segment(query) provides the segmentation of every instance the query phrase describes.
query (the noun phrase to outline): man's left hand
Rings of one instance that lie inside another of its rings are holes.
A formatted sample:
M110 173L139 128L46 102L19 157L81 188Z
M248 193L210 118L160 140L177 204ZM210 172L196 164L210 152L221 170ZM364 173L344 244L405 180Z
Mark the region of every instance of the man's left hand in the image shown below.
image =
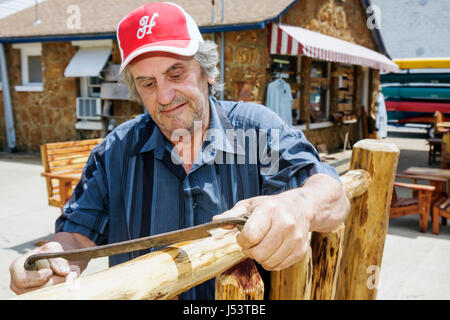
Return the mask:
M303 187L286 191L277 195L260 196L240 201L231 209L219 215L214 216L213 220L250 214L249 218L237 238L238 243L243 249L244 254L261 264L266 270L277 271L287 268L300 261L309 248L309 232L317 230L322 232L334 230L343 221L349 210L349 203L340 184L334 179L321 174L317 174L309 178Z
M311 217L309 205L307 202L300 208L287 196L283 194L268 196L261 196L241 201L236 204L234 208L214 217L214 220L231 216L239 216L246 213L250 213L249 218L241 232L237 238L238 244L243 248L244 254L260 263L267 270L280 270L286 268L300 260L306 252L309 246L309 230Z

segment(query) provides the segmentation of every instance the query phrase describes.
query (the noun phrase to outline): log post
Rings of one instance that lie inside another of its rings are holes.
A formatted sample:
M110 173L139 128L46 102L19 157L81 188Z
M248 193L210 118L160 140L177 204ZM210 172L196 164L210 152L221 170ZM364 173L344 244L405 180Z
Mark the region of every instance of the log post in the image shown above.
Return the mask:
M336 290L337 278L339 272L343 248L344 230L345 228L343 222L339 228L332 232L327 232L321 233L313 231L311 241L313 270L311 298L313 300L334 300Z
M298 300L319 299L332 299L336 290L336 286L338 270L342 253L341 249L344 229L343 226L334 232L326 233L319 233L313 232L311 242L312 248L301 262L295 264L287 269L271 273L271 280L270 299L277 300ZM350 170L344 175L340 177L346 196L350 199L360 196L367 191L371 182L371 178L369 173L363 170ZM321 248L327 251L330 255L321 251ZM318 287L324 285L323 289Z
M271 300L309 300L311 295L312 277L312 263L311 246L301 261L283 270L271 272L271 282L269 298Z
M351 200L351 210L345 222L344 246L336 293L336 299L376 299L378 278L381 265L382 257L389 219L389 211L399 152L398 147L392 143L384 142L377 140L368 139L357 142L353 147L350 169L363 169L368 171L372 177L372 181L367 192L361 197Z
M264 300L264 284L255 264L250 258L249 258L234 266L220 275L216 277L215 284L215 300Z

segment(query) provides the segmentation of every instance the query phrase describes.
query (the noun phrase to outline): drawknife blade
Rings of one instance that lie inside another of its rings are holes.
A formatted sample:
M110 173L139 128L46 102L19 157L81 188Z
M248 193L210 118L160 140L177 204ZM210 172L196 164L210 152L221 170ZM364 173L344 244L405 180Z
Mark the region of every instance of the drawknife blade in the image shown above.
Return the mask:
M63 258L70 261L76 261L115 255L130 252L164 246L180 242L199 239L211 236L209 230L227 225L236 225L240 230L247 220L248 216L226 218L187 228L151 236L125 241L106 245L60 252L36 254L28 257L25 262L24 266L26 270L37 270L36 261L40 260L56 258Z

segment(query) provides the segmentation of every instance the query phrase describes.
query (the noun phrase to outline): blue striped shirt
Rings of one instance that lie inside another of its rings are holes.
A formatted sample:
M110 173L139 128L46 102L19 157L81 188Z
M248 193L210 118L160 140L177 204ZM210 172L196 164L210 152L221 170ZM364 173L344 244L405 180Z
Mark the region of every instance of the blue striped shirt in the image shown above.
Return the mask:
M98 245L123 241L184 228L211 221L212 217L233 207L238 201L256 196L274 194L300 186L312 175L318 173L328 174L339 180L339 176L333 168L321 162L316 150L307 140L302 132L287 124L265 106L251 103L220 101L210 97L210 132L206 137L201 150L188 174L173 156L173 144L166 139L147 112L117 127L92 152L83 170L81 179L55 225L55 232L77 232L88 237ZM209 280L182 294L181 299L214 299L214 280ZM150 251L149 250L111 256L108 263L112 266L133 259Z

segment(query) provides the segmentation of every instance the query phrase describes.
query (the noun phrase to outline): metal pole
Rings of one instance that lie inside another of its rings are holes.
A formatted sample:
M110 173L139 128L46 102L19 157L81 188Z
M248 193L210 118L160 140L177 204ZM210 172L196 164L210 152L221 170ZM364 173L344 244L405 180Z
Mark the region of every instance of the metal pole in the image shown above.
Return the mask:
M9 88L9 83L8 79L6 61L3 43L0 43L0 49L1 81L3 88L2 87L3 92L4 110L5 116L6 134L8 149L11 153L16 147L16 138L14 125L13 112L10 93Z
M224 78L224 55L225 37L224 32L221 32L220 53L220 82L223 86L225 81ZM223 23L225 19L225 12L224 8L225 6L225 2L226 1L222 0L221 6L222 5L221 11L222 10L221 22ZM224 87L220 92L220 99L224 101Z
M216 23L215 22L215 0L212 0L212 9L211 14L212 24Z

